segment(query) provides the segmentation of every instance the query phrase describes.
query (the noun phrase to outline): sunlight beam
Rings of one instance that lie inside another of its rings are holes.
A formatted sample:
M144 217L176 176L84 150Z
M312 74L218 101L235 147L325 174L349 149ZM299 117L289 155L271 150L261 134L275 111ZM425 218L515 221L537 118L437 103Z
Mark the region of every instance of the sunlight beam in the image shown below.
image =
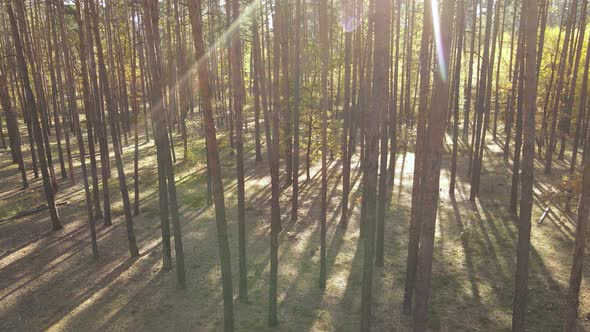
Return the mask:
M446 60L444 57L443 52L445 45L443 45L441 33L440 23L440 19L438 11L438 0L431 0L431 6L432 20L434 31L434 35L436 46L437 56L439 69L439 73L443 81L447 81L447 69Z

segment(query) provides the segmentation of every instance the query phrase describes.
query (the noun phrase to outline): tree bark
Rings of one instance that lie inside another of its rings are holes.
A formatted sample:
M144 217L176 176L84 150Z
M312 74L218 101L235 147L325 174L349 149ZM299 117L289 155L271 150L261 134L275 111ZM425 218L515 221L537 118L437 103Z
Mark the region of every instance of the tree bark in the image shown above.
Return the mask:
M41 128L37 106L30 83L28 70L23 51L23 47L17 22L12 6L11 1L6 1L5 4L9 17L15 47L18 66L23 82L25 93L26 102L33 126L36 133L41 133ZM45 147L42 134L37 134L35 138L38 153L38 157L42 173L44 190L50 214L50 220L54 231L62 229L60 218L55 202L55 195L48 169L48 165L45 152Z
M525 41L526 45L525 52L524 73L525 87L524 94L523 149L521 187L520 217L518 225L517 257L515 283L515 295L513 305L512 331L524 331L528 289L528 280L531 222L531 214L533 202L534 160L534 146L535 124L536 100L537 92L536 55L538 11L538 0L526 0L521 20L525 20Z

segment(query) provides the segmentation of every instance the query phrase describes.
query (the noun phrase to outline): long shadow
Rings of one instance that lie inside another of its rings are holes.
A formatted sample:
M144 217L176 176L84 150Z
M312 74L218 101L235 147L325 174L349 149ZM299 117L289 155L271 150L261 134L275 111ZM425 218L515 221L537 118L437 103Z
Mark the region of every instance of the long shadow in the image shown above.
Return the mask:
M471 286L473 296L478 303L480 303L480 297L479 290L475 276L475 272L471 249L468 236L465 232L465 228L458 208L456 200L454 195L451 195L451 199L454 215L455 220L457 224L459 233L461 238L462 245L464 249L465 262L467 268L468 276Z
M96 284L88 289L83 293L77 296L73 300L69 300L70 304L63 305L57 308L57 316L52 319L46 324L44 329L47 329L51 327L61 320L65 316L61 313L66 313L71 311L78 307L82 303L93 294L97 293L107 286L121 275L127 270L141 257L147 254L146 252L138 257L128 258L125 260L118 266L106 275Z
M504 272L499 260L499 258L495 248L490 238L487 230L484 224L484 218L480 215L479 210L475 202L470 202L471 208L474 212L476 219L477 219L475 223L478 227L480 231L479 234L481 234L485 241L487 249L486 251L489 255L488 256L495 264L495 268L504 279L507 277L507 274Z

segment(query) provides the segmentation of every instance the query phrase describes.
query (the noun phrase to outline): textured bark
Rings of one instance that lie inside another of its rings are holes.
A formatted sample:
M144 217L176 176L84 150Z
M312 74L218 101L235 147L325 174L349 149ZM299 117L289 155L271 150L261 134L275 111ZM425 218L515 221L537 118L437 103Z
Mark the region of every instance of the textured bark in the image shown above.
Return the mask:
M75 184L74 168L73 163L70 137L70 133L75 131L72 127L72 123L73 117L70 109L66 105L66 100L65 93L68 89L63 80L62 72L60 68L64 67L62 57L62 52L64 53L69 52L68 48L69 48L67 41L62 41L58 34L58 10L56 5L51 17L52 23L52 36L55 47L55 56L56 78L59 92L58 96L61 109L61 114L64 127L63 133L64 135L66 146L66 153L70 180L72 184Z
M177 288L186 288L185 280L184 257L180 224L178 218L178 208L175 195L175 182L172 162L167 119L167 111L164 105L162 67L158 26L159 17L158 8L158 2L154 0L144 0L144 21L146 28L146 45L149 64L152 80L150 95L150 104L152 116L154 122L158 162L158 167L162 224L165 228L170 216L172 220L175 243L175 250L177 269ZM169 241L169 229L163 229L163 238ZM169 248L165 248L165 255L170 253Z
M455 85L454 90L455 95L453 97L454 102L452 106L453 118L453 134L452 151L451 172L449 188L449 194L454 196L456 184L456 175L458 147L459 125L459 89L461 72L463 48L463 43L465 32L465 0L459 0L457 11L458 22L455 33L457 36L456 49L455 68L452 81Z
M558 111L562 101L561 93L564 88L565 80L565 73L568 51L568 45L569 45L572 32L572 27L575 20L578 0L573 0L570 9L564 38L563 51L562 51L558 69L556 85L556 93L554 98L551 119L550 135L545 157L545 173L548 174L552 171L553 153L555 148L557 120L558 116Z
M586 136L586 133L582 129L582 123L584 119L587 112L586 108L587 108L588 80L590 64L590 56L586 56L582 81L580 101L579 101L577 118L572 151L572 156L570 164L570 171L572 174L577 166L577 160L578 150L580 142L580 137L581 135L583 140ZM586 54L590 54L590 42L588 42L587 47Z
M233 91L233 107L235 118L236 135L235 140L237 164L237 183L238 209L237 213L238 219L238 237L239 259L239 297L241 301L248 301L247 280L246 249L245 200L244 175L243 128L243 109L244 97L243 93L242 58L241 54L240 27L239 17L240 13L239 0L233 0L232 5L233 23L235 26L231 36L231 64Z
M392 187L394 183L396 161L397 147L398 109L398 90L399 68L400 40L401 10L401 1L397 1L397 10L392 5L392 17L395 16L395 32L392 32L392 41L395 37L395 43L392 42L392 48L395 44L395 49L393 75L389 109L389 137L391 141L390 144L388 174L389 172L388 180L388 184Z
M92 102L92 107L87 120L92 122L92 126L99 143L101 161L101 173L103 201L104 215L101 211L99 201L99 189L96 163L96 159L94 151L94 139L89 149L91 160L95 165L92 170L93 174L93 187L95 198L95 219L103 219L105 227L111 225L110 206L110 198L108 182L110 175L110 160L108 150L108 145L104 120L103 104L102 102L96 69L96 60L94 54L94 49L92 46L92 31L89 6L84 6L84 19L83 19L85 31L89 44L86 53L89 59L88 73L89 73Z
M29 113L31 117L31 121L35 132L40 133L42 129L40 124L36 101L31 87L27 65L24 54L19 30L12 6L11 1L6 1L5 4L9 17L15 47L18 66L23 82L25 92L26 104ZM49 207L50 217L53 230L58 230L62 228L57 208L56 209L54 190L48 169L48 165L45 152L45 146L43 140L43 135L35 135L35 139L41 171L42 171L43 185L48 207Z
M23 188L28 188L28 183L21 146L21 140L18 122L11 103L7 85L6 75L5 75L3 66L0 65L0 102L6 118L7 128L11 149L18 165L22 180Z
M258 17L257 12L255 9L252 14L252 21L251 25L252 37L252 58L253 80L254 108L255 115L254 117L255 125L254 131L255 141L255 157L257 162L262 161L262 153L260 131L260 119L261 95L266 93L265 88L264 79L261 79L263 69L261 57L260 35L258 27ZM266 125L267 118L266 109L266 101L263 102L263 117Z
M224 331L234 331L233 301L233 289L231 277L231 267L229 245L227 234L226 216L226 212L224 200L224 194L219 157L215 126L211 101L209 74L207 66L203 64L197 67L199 82L199 91L207 145L208 163L209 174L212 180L212 186L215 203L216 222L219 247L223 289L224 325ZM204 58L205 50L202 34L201 0L190 0L189 13L192 28L196 59L201 62Z
M273 42L273 74L272 101L273 105L272 122L273 133L272 142L272 150L270 171L271 175L271 223L270 246L270 267L269 290L269 315L268 319L269 326L273 327L278 325L278 305L277 301L278 275L278 249L279 243L278 235L281 230L281 220L279 200L280 192L279 174L280 122L281 101L280 100L280 40L281 26L280 17L281 7L283 0L278 0L275 4L275 11L272 22L274 35Z
M435 228L439 195L439 184L445 128L445 122L449 106L449 85L448 74L443 72L444 68L439 65L434 74L434 84L431 110L428 117L428 133L425 148L425 153L428 157L424 161L421 187L422 217L422 233L420 237L420 250L418 259L416 287L416 301L414 310L413 325L414 331L420 332L426 331L428 316L428 311L431 288ZM442 49L442 54L438 53L436 55L439 64L448 64L450 57L450 47L443 48L442 45L450 45L452 36L452 23L454 19L453 11L455 7L455 0L445 0L443 4L439 30L435 29L436 39L442 43L436 49ZM424 7L431 7L428 0ZM437 10L436 6L431 10Z
M481 170L481 161L480 154L483 154L483 148L482 144L485 140L486 129L484 123L487 118L486 111L486 100L487 86L489 82L487 78L491 74L487 71L490 66L490 58L493 58L493 54L490 55L490 39L492 24L493 1L488 1L485 29L485 34L483 40L485 44L479 74L477 97L476 100L477 104L475 109L476 113L474 117L475 124L474 127L475 145L471 148L474 152L471 157L472 168L470 183L471 185L469 198L472 202L479 193L479 186Z
M472 84L473 80L473 69L475 49L476 32L477 14L477 5L478 1L473 1L473 10L472 8L473 18L472 16L473 23L471 29L470 52L468 66L468 72L466 85L465 90L464 115L463 121L462 136L464 140L467 140L468 138L470 119L472 92L473 88Z
M341 216L340 223L345 226L348 220L348 215L350 188L350 157L348 152L349 138L349 132L352 126L351 119L352 115L351 106L351 69L352 47L352 36L353 32L349 29L345 29L344 34L344 94L343 117L343 126L341 136L341 147L342 171L342 183ZM344 20L352 20L353 14L353 0L346 0L344 3Z
M424 6L424 21L420 52L420 92L418 110L417 128L412 191L412 201L411 214L406 272L403 306L402 310L404 314L411 314L412 302L416 279L416 274L418 253L422 220L420 212L422 208L420 195L422 167L424 159L424 154L426 135L426 130L428 115L428 92L430 88L430 69L431 57L429 52L429 48L431 43L432 27L429 3Z
M131 256L135 257L139 255L139 251L137 245L133 225L133 219L131 207L124 169L121 155L120 138L116 133L116 118L114 114L116 111L110 91L109 86L109 80L107 75L106 66L103 57L103 53L98 26L98 17L93 0L87 0L86 4L90 7L91 16L94 20L93 25L94 39L96 46L98 59L100 80L102 84L103 92L105 95L107 112L109 113L109 117L113 148L115 155L117 171L118 171L119 188L121 192L124 207L125 221L126 226L129 249Z
M514 77L517 81L517 93L518 97L516 103L516 117L515 140L515 144L512 169L511 196L509 210L513 215L517 215L518 195L518 189L520 181L520 169L522 145L523 125L524 89L524 50L525 46L524 33L522 33L520 38L519 49L517 52L518 59L516 61L517 63L515 67L518 71L514 75ZM523 31L525 20L521 20L521 31Z
M292 173L292 197L291 220L296 222L298 218L299 198L299 179L300 157L300 121L301 77L301 23L303 18L301 4L302 0L296 0L295 25L295 42L293 58L294 64L294 85L293 126L293 153L292 160L293 164Z
M391 59L390 47L391 37L391 23L392 6L389 0L387 0L381 10L386 12L382 14L384 16L381 29L385 30L379 35L375 34L375 38L382 38L377 40L381 40L379 47L375 47L375 59L381 62L379 70L383 71L387 78L384 82L379 82L385 86L374 86L374 97L380 97L384 99L379 110L379 123L380 131L379 136L380 146L378 147L380 156L377 203L377 217L376 222L375 265L379 267L384 267L385 218L386 212L386 204L389 198L388 180L389 174L387 169L388 155L389 116L390 108L389 82L388 84ZM376 53L381 51L381 55Z
M528 292L528 280L531 222L531 214L533 203L534 157L535 117L537 91L536 58L538 10L538 0L527 0L524 4L523 15L521 19L526 21L524 26L526 48L524 52L525 59L524 81L525 79L523 122L523 151L522 164L520 214L518 226L517 256L515 282L515 295L513 305L512 331L525 331L525 321Z
M577 322L578 310L580 299L580 290L583 273L583 266L585 258L585 247L588 235L588 220L590 213L590 154L585 154L583 158L583 170L582 191L578 205L578 214L575 233L575 238L569 284L566 300L565 317L565 322L564 331L569 332L577 331ZM585 132L583 138L588 139L588 132ZM587 64L585 71L587 75Z
M76 133L80 157L82 174L86 203L88 222L91 235L92 245L92 249L94 258L98 258L98 253L95 223L95 217L93 209L93 204L89 185L85 155L85 146L76 103L76 99L70 99L69 107L74 119L73 123ZM89 113L91 108L90 88L89 86L86 45L86 38L84 34L81 12L81 0L77 0L75 17L77 23L80 48L80 59L82 82L83 104L86 111L86 118L90 119ZM64 9L63 2L59 1L59 7L60 27L62 36L66 35L63 23L63 13ZM92 128L91 121L87 120L88 138L89 146L93 145L92 141L94 137ZM71 78L71 70L66 69L66 76ZM75 91L69 91L70 96L75 95ZM70 58L68 53L66 53L66 59ZM73 83L69 88L74 88Z
M580 22L578 28L577 48L576 48L574 64L571 73L571 78L569 81L569 88L565 97L565 104L561 114L561 117L558 125L560 133L560 150L558 156L558 160L564 160L566 146L567 140L570 136L571 114L574 107L574 99L576 91L578 73L581 56L582 51L586 25L586 21L587 1L583 1L580 16ZM570 55L574 55L573 49Z
M140 214L139 202L139 141L138 124L139 106L137 100L137 45L137 33L135 19L137 17L135 5L131 3L131 18L130 20L132 23L130 28L132 37L130 38L131 58L131 106L134 117L134 174L134 192L133 213L135 217Z
M366 195L362 198L366 200L366 233L362 239L364 255L363 262L363 271L361 291L361 318L360 331L371 331L372 288L375 250L375 229L377 217L377 188L379 149L379 122L380 114L385 114L388 110L388 101L389 51L389 31L391 8L391 0L375 0L375 6L381 10L375 12L375 40L384 41L380 43L376 43L374 53L372 82L373 88L371 100L371 108L366 114L367 143L366 147L364 169L366 176Z
M319 44L321 60L321 92L320 109L322 122L321 127L321 144L322 148L321 159L321 183L320 202L321 206L320 217L320 267L319 288L326 288L326 218L327 196L327 155L328 151L327 144L327 116L329 105L329 98L327 86L328 84L329 50L328 27L328 5L327 0L320 0L319 7L319 22L320 44Z

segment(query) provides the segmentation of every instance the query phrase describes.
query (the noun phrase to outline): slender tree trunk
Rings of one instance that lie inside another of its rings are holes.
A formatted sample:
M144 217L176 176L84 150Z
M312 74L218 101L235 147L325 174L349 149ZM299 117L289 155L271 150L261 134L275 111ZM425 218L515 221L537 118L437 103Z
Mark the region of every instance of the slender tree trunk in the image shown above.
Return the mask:
M482 142L484 141L486 129L484 125L484 116L487 120L486 111L486 96L488 81L490 63L489 59L493 58L493 54L490 55L490 39L492 23L493 1L488 1L484 40L484 46L483 57L479 74L479 79L477 97L476 115L474 116L475 126L475 146L471 149L475 151L471 159L472 168L471 177L471 185L469 198L472 202L479 193L479 187L481 168L480 154L483 154L483 149Z
M327 86L328 82L328 68L330 64L329 54L328 23L328 5L327 0L320 0L319 7L319 15L318 19L319 23L320 43L319 47L320 49L322 68L321 66L321 99L320 104L322 124L321 129L321 144L322 148L321 167L321 188L320 199L321 203L320 222L320 271L319 288L326 288L326 219L327 197L327 155L328 151L327 142L327 116L329 105L329 98Z
M156 148L159 162L158 169L160 180L160 188L168 191L168 198L169 208L172 219L172 227L174 234L174 252L176 256L176 287L182 289L186 288L184 261L184 251L182 243L182 235L176 198L176 186L174 176L174 170L170 153L171 142L167 140L169 136L167 118L167 112L163 102L163 87L161 86L162 78L162 64L158 56L159 52L160 38L158 27L158 0L143 0L146 30L146 41L148 58L150 65L152 80L152 90L150 94L150 106L152 109L152 117L156 123Z
M69 99L69 105L74 119L73 123L76 133L80 157L82 174L84 185L88 222L91 234L93 257L98 259L98 252L95 225L95 218L90 190L86 165L85 152L85 146L78 113L76 99ZM83 99L87 120L87 131L89 146L92 146L94 137L89 114L91 108L90 91L88 76L88 68L86 59L87 51L86 39L84 33L81 12L81 0L77 0L75 4L76 8L75 16L78 29L79 42L80 46L80 59L83 93ZM62 1L59 1L59 12L60 28L62 36L66 35L63 19L64 6ZM66 68L66 74L69 80L71 77L71 70ZM69 52L65 52L65 58L70 60ZM69 86L70 90L74 88L73 81ZM70 96L75 95L75 91L69 91Z
M412 201L408 251L406 266L406 275L403 305L402 309L404 314L411 314L412 302L416 279L416 274L418 253L422 220L420 210L422 209L420 196L422 167L424 160L423 154L425 148L426 130L428 115L428 92L430 88L430 74L429 76L431 58L429 48L431 43L432 25L429 2L424 7L424 22L421 42L420 55L420 91L418 111L414 169L412 192Z
M578 205L578 214L575 233L575 239L573 253L572 265L570 273L570 277L565 310L565 322L564 331L569 332L573 332L578 330L577 320L578 318L578 310L580 299L580 291L585 253L585 247L588 234L588 220L590 212L590 154L583 155L583 170L582 191ZM587 77L588 65L586 62L585 74ZM584 135L584 139L588 140L588 131ZM584 90L583 94L587 93Z
M447 118L449 94L449 82L445 64L449 64L450 54L450 47L442 47L451 44L453 13L455 6L455 0L447 0L443 1L440 26L435 28L434 32L436 41L441 44L436 46L442 53L437 52L436 57L439 64L434 74L434 85L432 99L432 108L428 115L428 133L425 145L425 155L429 157L424 160L421 188L422 216L422 233L420 237L420 250L418 258L416 288L416 302L414 310L413 325L415 331L419 332L426 331L428 316L428 304L430 299L435 228L439 194L439 183L445 128L445 119ZM431 7L428 0L424 7ZM436 6L431 10L437 10Z
M457 16L459 21L457 26L456 35L457 33L456 52L455 65L453 81L452 81L455 85L454 90L455 96L453 97L454 103L452 106L453 118L453 136L452 151L451 172L449 189L449 193L452 197L455 194L456 180L457 156L458 152L459 120L459 93L463 48L463 42L465 31L465 7L464 0L459 0Z
M389 85L386 80L385 88L386 90L385 95L386 101L384 107L379 110L380 114L380 150L379 177L377 203L376 239L375 256L375 265L379 267L384 267L384 243L386 204L388 201L388 176L389 174L387 169L388 147L389 116L390 106ZM389 64L391 63L390 44L391 39L390 34L391 8L391 3L386 3L387 7L381 9L389 11L385 15L387 19L385 27L385 35L383 41L383 47L387 47L387 53L384 54L382 60L386 65L380 70L384 70L389 80Z
M10 99L6 78L3 66L0 64L0 104L1 104L5 114L7 125L7 129L11 148L14 154L19 167L23 184L23 188L28 188L28 182L21 147L21 139L16 115L14 113Z
M131 99L132 97L131 105L134 118L134 164L134 195L133 212L134 216L138 216L140 212L139 205L139 142L138 123L139 107L137 101L137 60L136 62L137 54L137 44L136 17L137 17L135 5L131 3L131 33L132 37L130 41L131 55Z
M525 87L524 94L523 154L522 163L520 217L518 226L517 256L515 282L515 295L513 305L512 331L525 331L525 319L528 291L529 254L530 250L531 215L533 200L534 162L534 142L537 87L536 65L537 23L538 1L534 0L525 1L521 19L526 21L524 29L526 47L525 51L524 72Z
M18 66L23 82L25 92L26 102L34 130L38 133L41 133L41 128L37 106L30 83L28 70L23 51L23 47L17 22L12 6L11 1L6 1L5 4L9 17L15 47ZM50 219L53 230L58 230L63 229L55 202L54 188L52 186L50 175L48 169L48 165L45 152L45 147L42 135L38 134L35 138L38 154L39 161L42 173L44 190L51 218Z
M567 139L570 135L571 117L572 110L574 107L574 99L576 91L576 86L584 38L586 25L586 19L587 1L582 1L582 9L580 15L580 21L578 31L577 45L573 67L569 84L569 91L565 97L566 101L564 109L563 109L559 124L560 138L561 142L558 157L559 160L564 160ZM572 47L572 56L574 50Z
M247 280L246 249L245 200L244 175L243 129L243 102L244 104L241 48L240 33L240 20L239 22L240 11L239 0L232 0L232 8L233 20L236 25L231 36L231 63L233 91L233 106L235 118L236 134L235 143L237 155L237 179L238 201L238 232L239 264L239 272L240 276L239 283L239 297L241 301L248 301Z
M130 253L132 257L138 256L139 252L136 241L133 225L133 218L124 169L121 155L120 138L116 133L115 114L116 110L113 104L113 100L110 94L108 79L105 62L104 61L98 26L98 17L93 0L87 0L86 3L90 9L91 16L94 20L93 29L98 58L100 80L103 85L103 90L107 104L107 110L109 114L110 125L113 148L115 155L117 169L118 173L119 185L123 201L126 227Z
M221 172L213 111L211 102L209 74L207 66L203 65L198 66L199 87L199 91L206 137L209 174L212 180L213 193L215 202L216 221L221 264L222 282L223 286L224 320L224 331L234 331L233 298L233 289L231 275L231 268L229 244L227 235L226 214L223 185L221 176ZM205 53L205 48L202 35L201 0L190 0L188 9L193 33L193 40L195 48L195 55L196 59L202 59Z
M272 22L274 35L273 42L273 99L272 128L273 128L271 164L271 223L270 246L270 265L269 298L269 326L273 327L278 325L278 305L277 301L278 275L278 235L281 230L281 220L279 200L280 190L279 185L279 150L280 124L279 120L281 108L280 93L280 61L281 9L284 0L278 0L275 4L275 11Z
M588 82L589 71L590 65L590 42L587 42L587 46L586 57L582 81L580 101L579 100L577 119L573 145L572 152L572 156L570 164L570 171L572 174L577 166L577 158L580 139L580 135L585 140L586 134L582 129L582 123L584 119L587 112L586 108L587 106Z
M348 219L348 215L350 187L350 157L348 153L348 149L349 141L348 136L352 126L351 121L351 65L352 41L353 25L357 22L348 22L349 26L345 26L344 35L344 94L343 117L343 126L341 136L341 145L342 173L342 202L340 223L346 226ZM344 3L344 19L352 21L353 13L353 0L346 0Z
M292 198L291 221L297 221L298 217L299 199L299 179L300 157L300 104L301 94L300 92L301 86L301 24L303 15L301 2L305 0L296 0L295 19L295 42L293 58L294 64L294 87L293 128L293 154L292 159L293 163L292 174Z
M551 126L549 144L547 147L545 158L545 173L547 174L551 173L552 168L553 154L555 147L557 120L558 113L561 102L561 92L564 88L565 80L565 73L568 51L568 46L570 41L572 29L570 28L573 26L576 14L577 0L573 0L570 8L564 40L563 49L560 60L558 69L556 87L556 92L553 103Z
M383 41L375 44L372 81L373 85L371 109L367 114L366 125L367 131L366 160L364 170L366 174L366 195L362 198L367 200L366 205L366 233L362 239L363 243L364 256L361 295L361 331L371 331L371 323L372 289L373 269L375 250L375 228L377 217L377 188L379 149L379 116L383 117L388 110L388 81L390 56L389 37L391 6L390 0L376 0L375 5L379 10L375 12L375 40ZM385 137L386 144L387 128L385 127L380 134ZM381 181L380 186L385 186L387 182ZM382 146L385 150L385 156L387 153L387 147ZM382 164L381 171L383 172L384 168ZM386 171L381 176L386 176ZM381 162L385 164L383 158Z

